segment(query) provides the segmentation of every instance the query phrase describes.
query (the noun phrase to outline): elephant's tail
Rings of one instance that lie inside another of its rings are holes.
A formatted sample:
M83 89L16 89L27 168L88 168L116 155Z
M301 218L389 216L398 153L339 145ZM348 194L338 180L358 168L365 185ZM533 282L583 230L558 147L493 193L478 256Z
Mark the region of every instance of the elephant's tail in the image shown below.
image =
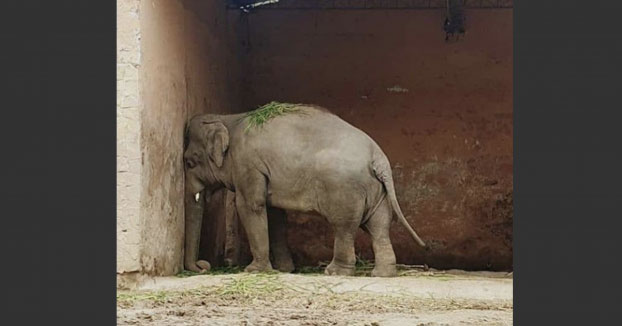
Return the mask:
M426 246L425 242L421 239L410 225L404 216L398 203L394 187L391 169L387 159L385 158L375 160L372 164L372 168L376 176L383 184L387 192L388 198L393 210L397 215L400 222L409 232L416 242L423 247Z

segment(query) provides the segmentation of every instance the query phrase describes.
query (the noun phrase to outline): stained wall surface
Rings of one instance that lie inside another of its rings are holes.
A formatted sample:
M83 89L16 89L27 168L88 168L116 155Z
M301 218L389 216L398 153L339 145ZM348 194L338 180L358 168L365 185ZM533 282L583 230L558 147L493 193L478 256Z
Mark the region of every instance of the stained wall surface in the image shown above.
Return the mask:
M176 273L182 268L184 232L183 136L185 123L195 114L203 112L232 112L239 95L233 82L240 73L236 57L235 42L228 42L236 32L236 21L229 23L225 3L218 0L156 0L144 1L118 0L120 46L118 50L118 82L121 101L117 106L118 124L118 200L118 273L139 272L154 275L168 275Z
M140 99L139 73L140 65L140 23L138 14L139 0L117 0L117 147L117 271L121 273L134 272L140 269L139 263L141 234L140 227L140 191L142 167L141 163L140 136L140 114L142 107Z
M260 10L242 19L238 10L226 10L220 0L118 0L117 129L118 163L117 272L122 273L140 272L170 276L180 270L183 256L183 128L190 117L199 112L231 113L249 109L272 100L321 104L374 137L391 160L399 201L412 224L431 247L429 251L419 249L400 225L393 226L392 237L399 263L426 263L437 268L509 269L512 261L512 9L468 10L468 33L464 41L445 43L441 27L443 10ZM318 217L289 213L289 237L297 265L312 265L332 259L332 233L327 223ZM222 263L226 229L223 215L235 216L224 209L222 192L205 213L200 257L217 264ZM373 257L367 236L358 234L357 253L368 260ZM240 246L241 262L249 259L248 247Z
M371 135L385 151L392 164L398 198L403 211L419 234L430 246L429 252L419 248L400 224L393 225L391 235L399 263L416 264L425 263L436 268L507 269L512 268L512 32L512 9L467 10L468 33L462 41L445 43L442 28L444 10L275 10L258 10L249 17L250 53L247 73L250 85L246 93L247 106L254 107L272 100L320 104L325 106L347 121ZM289 237L296 263L312 265L332 258L332 233L327 223L320 218L298 214L289 214ZM368 237L361 232L357 238L357 252L362 258L373 259Z

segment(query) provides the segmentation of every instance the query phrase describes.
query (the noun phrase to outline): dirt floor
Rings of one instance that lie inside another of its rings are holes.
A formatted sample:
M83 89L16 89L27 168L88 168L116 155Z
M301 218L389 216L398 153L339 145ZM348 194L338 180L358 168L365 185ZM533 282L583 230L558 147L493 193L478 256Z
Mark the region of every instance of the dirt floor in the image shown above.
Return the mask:
M397 278L345 277L326 276L321 274L253 274L243 273L216 275L199 275L187 277L165 277L148 280L135 290L119 290L117 297L117 325L334 325L386 326L395 325L437 326L442 325L513 325L513 280L511 274L503 273L451 271L405 271Z

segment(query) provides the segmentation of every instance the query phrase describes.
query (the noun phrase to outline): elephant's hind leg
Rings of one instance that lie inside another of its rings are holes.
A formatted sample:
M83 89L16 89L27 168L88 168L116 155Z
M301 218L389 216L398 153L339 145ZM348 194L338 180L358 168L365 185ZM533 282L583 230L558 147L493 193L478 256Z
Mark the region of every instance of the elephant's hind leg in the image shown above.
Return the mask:
M331 262L324 271L329 275L337 275L350 276L354 275L356 261L354 243L356 233L358 230L364 211L365 201L364 192L360 190L358 178L353 178L350 180L339 179L325 185L326 190L322 196L320 202L321 213L333 227L334 233L334 239L333 258Z
M288 273L294 271L294 266L290 250L289 249L287 241L287 218L286 213L284 210L276 208L268 208L268 218L270 246L273 258L273 266L279 271Z
M335 226L334 252L332 261L325 270L325 274L330 275L334 275L353 276L355 271L355 264L356 262L354 246L354 240L357 228L355 224L354 227L341 225Z
M329 221L332 225L334 230L334 239L333 258L331 262L326 268L325 273L329 275L334 275L353 276L355 271L355 265L356 261L354 243L356 233L358 229L360 218L340 218L339 215L333 215ZM351 214L354 216L359 216L358 212L357 214Z
M363 224L363 229L370 234L372 241L372 245L374 253L375 263L375 267L370 275L378 277L390 277L397 276L396 263L396 259L389 235L390 225L392 216L390 207L387 200L385 198L374 214L370 218L364 226Z

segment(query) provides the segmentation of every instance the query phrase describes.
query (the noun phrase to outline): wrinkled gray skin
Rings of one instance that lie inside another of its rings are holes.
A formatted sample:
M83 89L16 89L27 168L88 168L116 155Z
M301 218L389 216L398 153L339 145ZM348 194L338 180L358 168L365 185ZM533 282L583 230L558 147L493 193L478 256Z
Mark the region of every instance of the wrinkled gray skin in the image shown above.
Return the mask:
M314 106L298 106L298 111L275 117L261 127L254 127L245 132L247 124L244 114L230 115L205 114L194 117L189 123L187 135L187 148L184 154L187 198L193 201L197 193L207 199L217 190L224 187L236 193L235 202L239 217L247 234L254 261L245 268L247 272L272 270L273 266L282 272L291 272L294 268L286 237L286 220L284 210L316 213L326 218L333 228L335 234L333 259L324 272L330 275L353 275L355 264L354 239L359 226L371 236L376 265L371 275L388 277L396 275L395 256L389 237L392 209L420 246L426 246L408 224L401 211L396 198L389 161L378 145L365 133L325 110ZM194 271L201 271L207 262L197 260L201 214L187 214L185 268ZM269 261L271 251L274 265Z

